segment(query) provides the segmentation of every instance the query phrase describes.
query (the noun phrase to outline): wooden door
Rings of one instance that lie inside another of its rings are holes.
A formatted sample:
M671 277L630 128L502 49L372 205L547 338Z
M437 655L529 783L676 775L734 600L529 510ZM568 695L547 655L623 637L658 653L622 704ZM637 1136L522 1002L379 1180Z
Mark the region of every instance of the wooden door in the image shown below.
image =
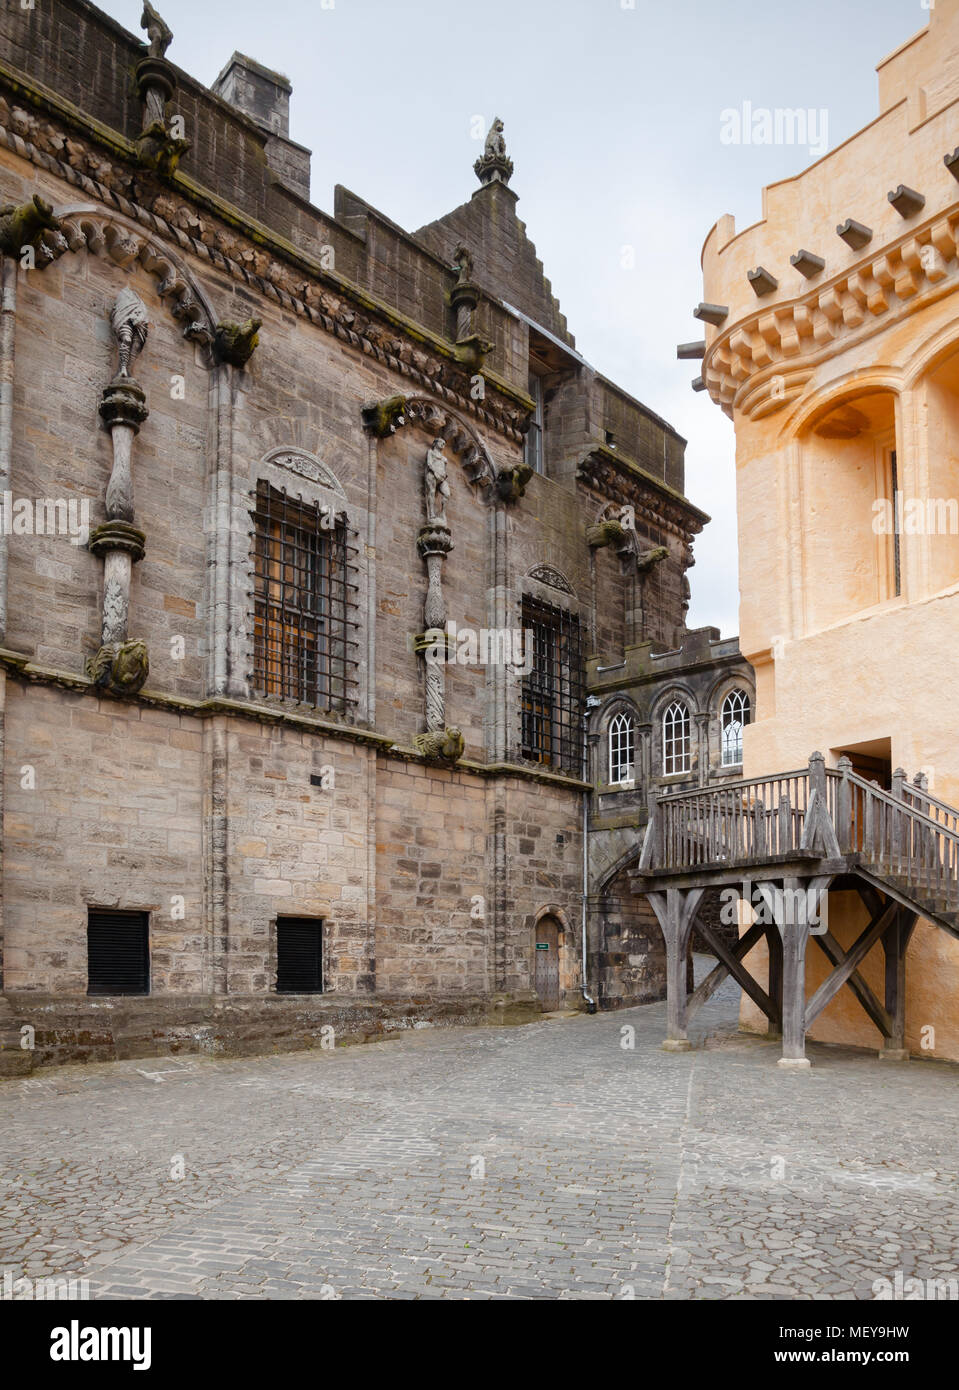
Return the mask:
M536 928L534 947L534 988L539 997L544 1010L554 1010L559 1008L560 1002L559 977L559 930L555 920L547 917L540 921Z

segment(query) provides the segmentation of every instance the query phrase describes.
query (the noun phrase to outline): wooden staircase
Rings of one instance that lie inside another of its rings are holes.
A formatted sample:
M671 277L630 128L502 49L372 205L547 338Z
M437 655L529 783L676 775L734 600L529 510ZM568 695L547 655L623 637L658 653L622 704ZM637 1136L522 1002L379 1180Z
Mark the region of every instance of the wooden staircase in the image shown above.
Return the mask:
M784 1065L805 1066L805 1031L843 985L849 985L886 1040L881 1056L904 1059L905 954L912 931L920 916L959 940L959 810L931 795L920 776L911 785L901 769L894 774L889 792L857 775L847 757L830 770L817 752L804 769L659 796L655 799L634 878L634 889L646 894L659 919L667 943L667 1047L686 1047L686 1019L729 973L768 1015L772 1033L782 1027ZM821 902L831 886L858 891L870 915L869 923L847 951L814 913L794 921L769 913L765 927L753 925L733 948L727 948L699 924L720 964L700 989L687 998L683 973L687 944L705 890L728 885L741 889L754 884L766 904ZM805 998L805 953L808 938L815 940L834 968L808 1002ZM880 941L885 955L885 1001L879 1000L856 967ZM766 989L748 973L742 960L765 934L769 953L769 980Z

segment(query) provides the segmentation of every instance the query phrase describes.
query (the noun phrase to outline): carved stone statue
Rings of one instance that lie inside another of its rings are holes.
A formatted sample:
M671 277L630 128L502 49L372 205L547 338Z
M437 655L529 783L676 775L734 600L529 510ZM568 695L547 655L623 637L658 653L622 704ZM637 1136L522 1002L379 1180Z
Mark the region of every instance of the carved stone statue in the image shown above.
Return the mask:
M507 185L513 171L513 163L507 154L504 133L504 125L501 118L495 117L486 137L483 156L474 163L474 169L483 186L497 181Z
M505 158L507 154L504 133L504 123L500 118L495 117L486 138L484 153L486 157L496 157Z
M149 52L151 57L158 58L163 58L173 38L172 32L160 15L148 0L144 0L144 7L139 27L146 30L149 43Z
M446 442L443 438L437 438L427 453L426 459L425 482L427 519L429 523L447 526L446 501L451 495L447 474L447 461L444 453Z
M146 308L136 293L128 288L124 288L119 293L111 311L110 320L118 348L118 377L129 377L131 363L141 351L146 341L148 332L148 316Z
M454 252L453 262L458 271L458 285L468 284L472 279L474 264L472 255L465 246L459 245Z
M414 746L424 757L451 763L456 761L462 756L465 746L465 740L460 730L454 726L447 726L415 735L413 740Z

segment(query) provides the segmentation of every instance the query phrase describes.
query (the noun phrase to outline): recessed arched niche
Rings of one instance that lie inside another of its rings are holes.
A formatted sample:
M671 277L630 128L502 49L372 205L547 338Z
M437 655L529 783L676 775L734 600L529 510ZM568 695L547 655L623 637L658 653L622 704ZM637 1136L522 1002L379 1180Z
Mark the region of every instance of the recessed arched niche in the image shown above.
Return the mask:
M902 553L895 525L899 472L896 439L896 396L891 390L879 390L834 402L811 420L800 437L800 481L797 543L802 545L805 626L808 632L818 630L896 597L902 588Z

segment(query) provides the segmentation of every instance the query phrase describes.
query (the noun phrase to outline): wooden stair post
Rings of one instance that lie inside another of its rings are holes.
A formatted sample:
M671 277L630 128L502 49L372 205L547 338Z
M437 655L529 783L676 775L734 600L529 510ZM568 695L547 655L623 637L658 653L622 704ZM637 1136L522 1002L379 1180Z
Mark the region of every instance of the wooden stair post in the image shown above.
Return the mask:
M909 1061L910 1055L905 1043L905 963L907 946L917 919L916 915L901 907L892 924L883 934L881 939L885 960L885 1008L892 1023L892 1035L884 1040L878 1054L880 1060L893 1061Z
M783 943L782 986L783 1050L777 1066L785 1069L796 1070L808 1069L811 1065L805 1054L805 961L809 930L804 914L791 913L782 925ZM783 893L792 892L794 902L799 880L795 878L784 878Z

